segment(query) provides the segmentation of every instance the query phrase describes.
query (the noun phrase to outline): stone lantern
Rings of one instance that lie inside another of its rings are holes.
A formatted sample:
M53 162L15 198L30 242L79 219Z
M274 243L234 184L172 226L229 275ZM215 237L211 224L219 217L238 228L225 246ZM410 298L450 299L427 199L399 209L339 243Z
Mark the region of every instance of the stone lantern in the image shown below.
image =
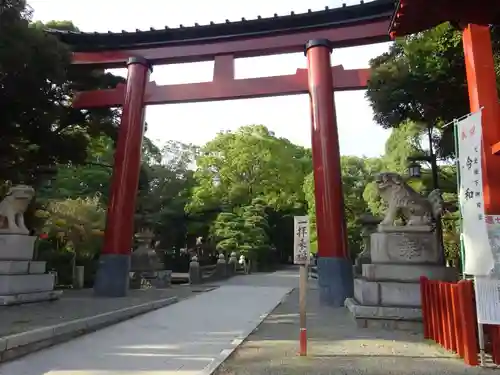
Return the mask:
M135 235L135 236L139 244L138 248L131 254L131 266L132 280L133 287L140 287L140 284L143 278L155 278L156 273L164 269L164 266L155 250L150 247L154 234L151 230L143 230Z
M383 220L368 213L367 213L360 216L357 220L358 223L362 225L362 229L361 233L363 242L363 248L361 253L357 257L355 261L354 270L354 275L356 276L361 275L362 271L362 265L371 263L370 248L370 238L371 234L377 231L377 225Z

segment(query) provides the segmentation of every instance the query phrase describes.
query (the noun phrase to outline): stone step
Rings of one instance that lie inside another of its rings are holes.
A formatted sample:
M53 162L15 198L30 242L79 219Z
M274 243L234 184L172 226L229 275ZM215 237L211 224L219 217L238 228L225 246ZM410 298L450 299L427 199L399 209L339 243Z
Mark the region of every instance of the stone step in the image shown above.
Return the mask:
M35 241L36 241L37 237L33 236L22 235L12 234L0 234L0 260L8 260L6 261L15 260L32 260L33 258Z
M412 265L390 264L362 264L362 277L371 281L391 281L414 282L419 282L420 277L424 276L432 280L456 281L458 277L457 269L453 268L435 265Z
M361 305L376 306L394 306L417 307L421 307L420 284L416 282L374 281L359 278L354 280L354 297Z
M62 291L50 290L52 291L46 291L29 293L9 295L0 295L0 306L7 306L28 303L47 301L51 301L59 299L62 294Z
M46 271L46 262L44 261L30 261L29 264L29 273L32 274L44 274Z
M52 291L54 287L54 275L50 274L24 274L22 275L0 275L0 296L22 294L40 292Z
M11 260L7 261L5 260L0 262L0 275L5 275L28 274L41 274L45 273L46 267L46 261L27 261Z
M420 308L402 307L368 306L360 304L354 298L346 298L345 305L353 316L357 324L360 328L391 329L421 332L422 328L422 312Z
M29 264L30 262L28 260L24 261L9 261L3 260L5 261L0 261L0 275L26 274L29 272Z

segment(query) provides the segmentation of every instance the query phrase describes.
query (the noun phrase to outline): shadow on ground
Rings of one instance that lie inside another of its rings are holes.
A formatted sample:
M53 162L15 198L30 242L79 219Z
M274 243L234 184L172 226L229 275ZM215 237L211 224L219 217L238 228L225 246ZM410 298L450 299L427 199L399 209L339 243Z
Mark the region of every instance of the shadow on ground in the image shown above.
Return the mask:
M288 375L359 374L381 375L396 374L400 375L421 374L490 374L492 370L468 367L459 359L434 344L424 341L421 334L398 331L386 331L357 328L346 308L331 308L319 306L319 295L313 281L308 294L308 329L309 341L307 357L297 357L299 328L298 311L298 290L296 290L279 306L272 313L216 373L220 375L241 375L250 374L255 375L284 374Z

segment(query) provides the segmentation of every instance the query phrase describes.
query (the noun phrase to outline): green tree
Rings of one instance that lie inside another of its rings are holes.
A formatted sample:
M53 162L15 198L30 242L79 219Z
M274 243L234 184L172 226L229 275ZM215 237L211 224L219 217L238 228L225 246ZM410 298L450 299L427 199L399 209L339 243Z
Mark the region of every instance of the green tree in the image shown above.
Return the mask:
M148 155L142 157L148 162L143 164L144 180L139 191L136 218L136 228L142 228L146 227L153 230L161 244L162 248L169 248L173 246L180 248L186 244L188 221L184 208L190 198L191 189L194 183L193 172L190 168L194 160L197 148L193 146L174 141L170 141L161 149L151 144L147 146L150 150ZM145 140L146 145L150 140Z
M241 126L236 132L221 132L197 152L195 179L195 185L192 196L186 208L190 218L189 233L196 236L207 236L210 232L211 224L221 212L238 212L240 208L254 205L253 200L258 198L265 209L268 227L267 233L269 242L283 260L291 253L293 246L293 216L303 214L305 210L305 202L302 187L304 177L312 170L311 151L296 145L283 138L278 138L264 126L260 125Z
M0 124L2 128L0 164L0 171L3 180L36 184L48 177L41 173L41 167L72 163L77 164L84 162L87 158L87 145L93 136L103 133L114 135L116 127L117 114L115 110L101 109L81 111L71 107L71 98L76 90L114 87L121 79L100 71L91 71L70 66L70 51L55 38L45 33L41 24L30 24L31 13L24 0L11 0L0 3ZM75 29L71 23L66 22L60 23L52 22L46 25L54 28Z
M254 198L250 205L246 206L241 209L241 216L243 220L244 234L244 243L240 250L246 257L250 261L249 268L252 269L252 262L258 262L258 264L266 264L270 263L270 249L271 251L270 240L268 235L269 225L267 218L265 202L260 198Z
M361 229L360 225L357 221L360 216L369 210L369 206L363 198L365 188L372 180L375 174L381 171L381 164L379 159L364 158L353 156L342 156L341 161L342 181L345 211L344 213L346 220L349 249L353 259L361 249ZM310 217L311 229L311 249L313 252L317 251L316 210L314 196L314 185L313 172L305 178L304 184L304 191L308 205L308 213Z
M235 132L227 132L218 134L214 140L207 143L200 151L200 155L196 160L197 168L195 175L197 185L193 192L193 197L187 209L192 212L209 208L224 206L241 206L248 205L254 197L260 196L270 206L278 210L296 206L304 200L301 187L305 174L310 166L307 151L293 144L285 139L278 138L264 126L260 125L242 127Z
M227 253L235 252L239 252L242 248L244 244L245 227L245 223L242 217L232 212L221 212L217 217L213 224L212 233L216 243L217 250Z
M92 197L98 194L102 202L106 204L108 200L113 164L114 145L112 139L106 136L96 137L91 139L88 145L88 156L86 162L79 165L68 164L57 166L57 174L43 186L38 190L38 199L41 203L49 201L53 199L60 199Z
M371 75L366 95L375 113L374 120L385 128L396 128L409 121L420 125L423 133L427 127L436 127L437 131L433 133L433 143L440 156L446 158L454 154L453 130L451 126L445 128L441 126L469 112L469 104L461 32L446 23L433 29L397 40L390 48L388 52L370 61ZM497 67L500 73L500 27L492 28L493 46L497 55Z
M102 238L105 222L106 213L100 202L99 196L92 197L58 200L51 200L47 207L47 211L39 211L39 215L46 216L45 231L56 238L56 241L62 245L60 249L71 252L72 253L71 270L71 278L74 279L77 257L83 256L89 258L93 258L99 251L102 244Z
M312 253L316 253L318 249L317 238L316 212L315 197L314 193L315 189L314 184L314 173L312 172L306 176L304 180L303 189L305 197L307 204L307 213L309 217L310 229L310 248Z
M256 198L252 200L251 204L237 209L233 212L223 212L219 214L213 224L212 228L213 238L216 243L216 249L228 254L234 251L245 256L249 263L249 269L255 266L255 261L257 265L270 263L270 242L268 234L269 226L267 218L265 202L260 198Z

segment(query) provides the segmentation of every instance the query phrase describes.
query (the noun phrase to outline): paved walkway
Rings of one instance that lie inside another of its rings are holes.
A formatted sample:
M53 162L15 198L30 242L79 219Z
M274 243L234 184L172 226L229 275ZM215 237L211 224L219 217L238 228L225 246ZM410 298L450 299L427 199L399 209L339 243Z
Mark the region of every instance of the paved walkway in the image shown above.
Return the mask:
M214 290L194 297L77 339L27 356L0 366L0 375L130 375L209 374L216 364L227 357L238 343L251 332L297 283L298 279L295 272L290 273L285 271L266 276L252 275L235 277Z
M168 298L176 296L179 300L191 297L210 288L206 286L186 286L175 285L166 289L131 290L126 298L94 298L92 289L80 290L65 290L59 300L55 301L4 307L0 307L0 337L28 331L75 320L87 318L97 315Z

